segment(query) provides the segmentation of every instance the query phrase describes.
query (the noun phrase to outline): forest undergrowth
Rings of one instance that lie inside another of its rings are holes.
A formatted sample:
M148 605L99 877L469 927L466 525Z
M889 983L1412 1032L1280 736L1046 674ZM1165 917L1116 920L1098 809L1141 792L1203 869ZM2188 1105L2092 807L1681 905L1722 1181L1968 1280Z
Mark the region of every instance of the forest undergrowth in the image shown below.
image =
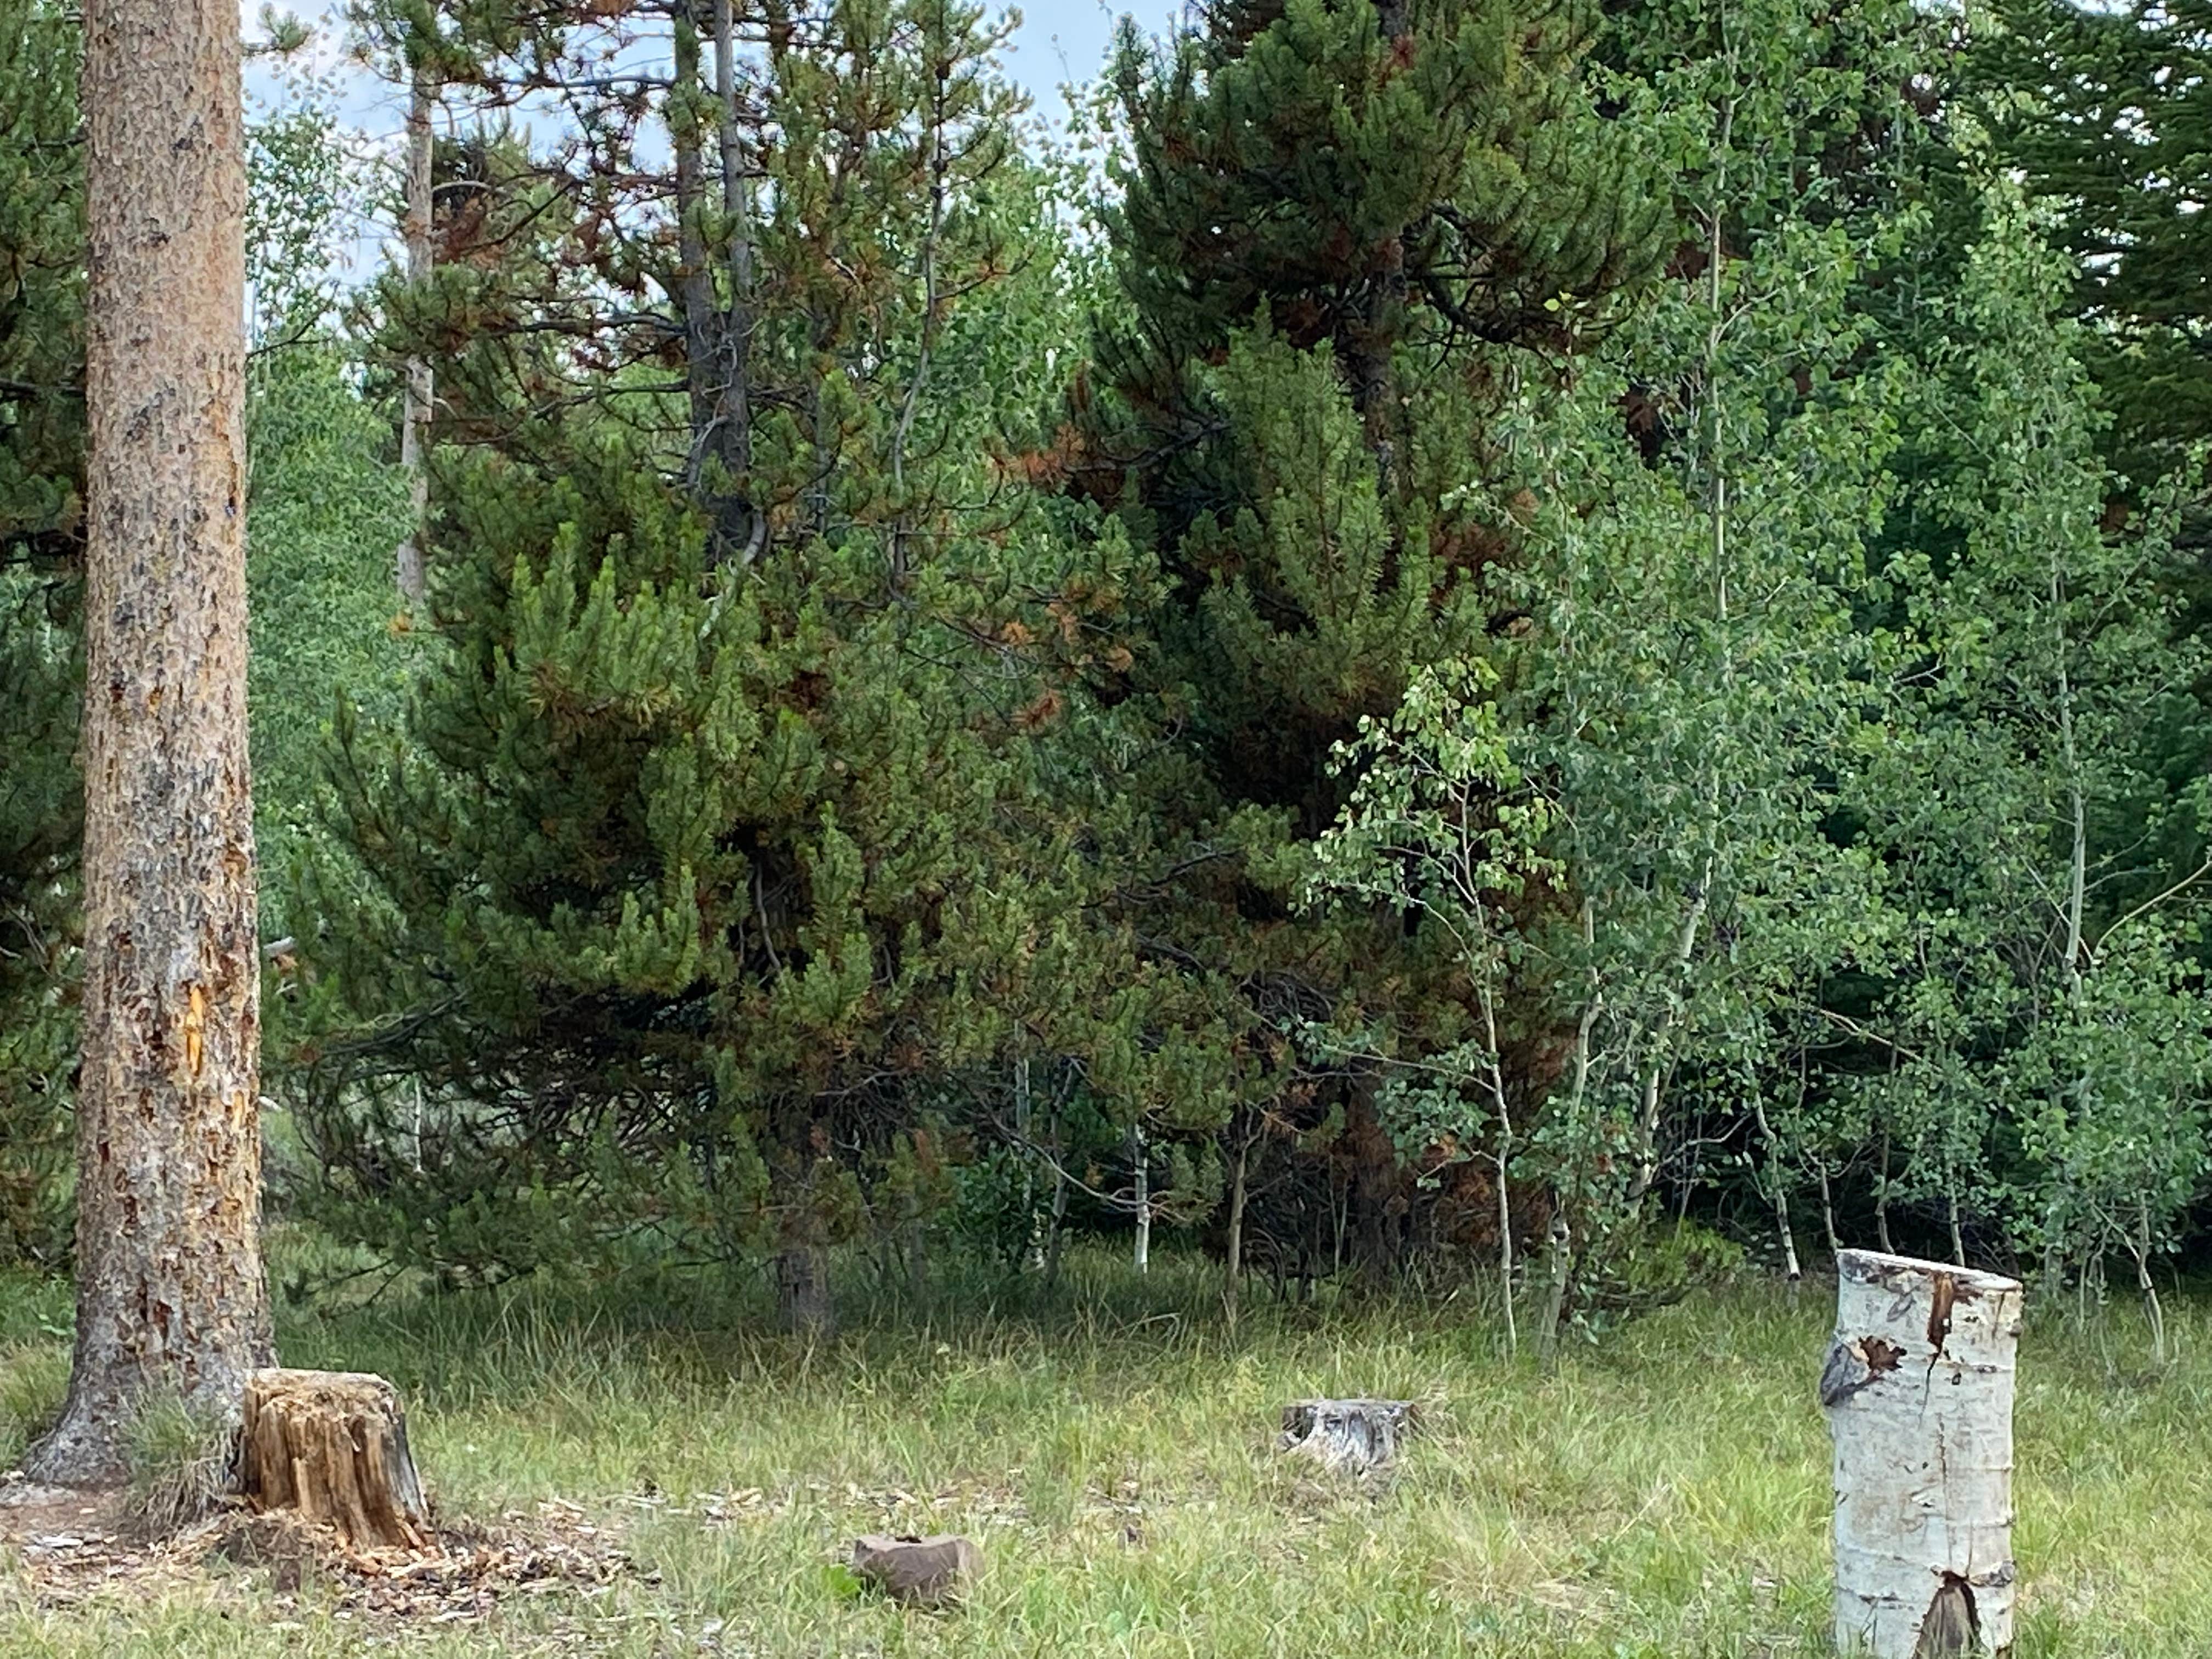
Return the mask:
M715 1275L671 1274L433 1294L367 1277L279 1316L288 1364L378 1370L399 1383L442 1522L550 1525L617 1546L621 1568L590 1582L548 1575L470 1612L407 1617L333 1582L252 1564L53 1577L55 1552L0 1547L0 1653L16 1656L524 1655L977 1656L1510 1656L1522 1659L1685 1659L1828 1652L1828 1450L1813 1384L1832 1313L1832 1286L1757 1279L1709 1291L1564 1356L1553 1375L1506 1356L1494 1311L1462 1297L1420 1304L1326 1288L1313 1306L1250 1300L1233 1332L1222 1317L1212 1264L1164 1252L1140 1280L1115 1256L1076 1252L1056 1297L1001 1278L941 1279L927 1308L850 1285L848 1334L827 1346L764 1334L765 1290ZM2090 1319L2033 1313L2021 1350L2017 1550L2025 1583L2018 1659L2196 1659L2212 1626L2212 1452L2200 1430L2212 1398L2212 1296L2169 1298L2170 1363L2159 1368L2132 1306ZM1427 1423L1390 1478L1366 1486L1320 1477L1273 1449L1279 1407L1293 1397L1369 1392L1422 1400ZM907 1613L865 1596L838 1563L859 1533L963 1531L984 1544L986 1571L960 1610ZM66 1372L66 1290L20 1277L0 1281L0 1463L58 1399ZM271 1261L276 1282L326 1255L292 1239Z

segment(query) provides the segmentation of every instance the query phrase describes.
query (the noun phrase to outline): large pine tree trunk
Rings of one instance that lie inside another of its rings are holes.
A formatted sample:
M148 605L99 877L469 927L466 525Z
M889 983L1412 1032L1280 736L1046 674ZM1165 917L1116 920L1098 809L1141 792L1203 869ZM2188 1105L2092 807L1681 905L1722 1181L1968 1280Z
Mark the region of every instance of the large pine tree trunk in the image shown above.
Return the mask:
M258 950L246 700L243 392L243 169L238 8L228 0L88 0L83 78L88 210L87 674L85 758L83 1062L78 1098L77 1330L71 1383L60 1421L25 1460L34 1480L94 1484L117 1476L129 1402L149 1387L173 1388L210 1414L236 1422L249 1373L269 1360L270 1324L259 1251Z
M1820 1386L1834 1440L1835 1638L1840 1650L1878 1659L1939 1659L1940 1655L2004 1655L2012 1644L2015 1570L2011 1551L2012 1404L2022 1287L2014 1280L1941 1264L1848 1249L1838 1255L1838 1323Z

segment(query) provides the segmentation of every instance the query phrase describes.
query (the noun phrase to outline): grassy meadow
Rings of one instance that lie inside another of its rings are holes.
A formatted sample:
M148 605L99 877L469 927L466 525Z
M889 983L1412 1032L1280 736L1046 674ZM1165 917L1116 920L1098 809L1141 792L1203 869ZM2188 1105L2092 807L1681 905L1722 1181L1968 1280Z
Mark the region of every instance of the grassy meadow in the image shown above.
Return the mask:
M290 1308L279 1326L287 1364L381 1370L404 1389L416 1454L444 1514L488 1519L565 1504L621 1537L635 1569L607 1583L510 1596L477 1625L344 1616L312 1580L281 1596L265 1570L230 1565L56 1599L0 1552L0 1652L9 1658L295 1655L957 1656L963 1659L1327 1656L1331 1659L1680 1659L1826 1652L1827 1444L1813 1387L1831 1315L1828 1287L1755 1282L1704 1294L1566 1356L1553 1376L1509 1358L1480 1310L1349 1297L1313 1308L1252 1305L1232 1335L1204 1264L1161 1258L1146 1281L1100 1255L1075 1259L1064 1294L1048 1307L1002 1284L945 1286L939 1312L858 1305L843 1339L813 1349L763 1334L757 1285L696 1275ZM2141 1323L2124 1309L2083 1332L2034 1322L2022 1345L2017 1551L2026 1582L2017 1659L2198 1659L2212 1650L2212 1305L2179 1298L2167 1315L2179 1358L2154 1372ZM1272 1454L1279 1406L1297 1395L1367 1392L1424 1399L1431 1418L1393 1479L1369 1488L1334 1481ZM859 1595L836 1564L857 1533L944 1529L981 1540L987 1571L959 1612L905 1612ZM0 1279L0 1461L12 1457L66 1376L64 1289Z

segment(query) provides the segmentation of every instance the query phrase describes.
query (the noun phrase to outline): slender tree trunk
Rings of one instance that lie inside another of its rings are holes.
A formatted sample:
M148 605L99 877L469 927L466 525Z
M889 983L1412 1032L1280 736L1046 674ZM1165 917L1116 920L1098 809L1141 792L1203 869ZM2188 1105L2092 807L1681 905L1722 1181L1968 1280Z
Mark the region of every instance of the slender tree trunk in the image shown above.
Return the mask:
M1055 1168L1054 1194L1044 1258L1044 1273L1048 1288L1055 1288L1059 1281L1064 1251L1065 1222L1068 1183L1065 1169L1062 1165Z
M35 1480L94 1484L118 1475L131 1403L149 1388L173 1389L213 1419L239 1422L249 1374L270 1361L270 1324L259 1247L258 952L246 699L246 627L244 546L244 175L238 8L213 0L93 0L86 6L83 106L87 114L88 465L86 620L83 1055L78 1096L77 1316L72 1377L60 1420L24 1460Z
M1055 1096L1052 1116L1052 1130L1054 1188L1043 1254L1043 1270L1048 1290L1057 1287L1061 1263L1069 1180L1066 1166L1067 1150L1063 1140L1063 1097Z
M750 374L756 308L751 179L745 155L738 91L732 0L714 0L713 19L720 169L725 228L724 258L730 297L717 325L718 352L712 424L714 452L726 475L718 488L717 520L723 543L744 564L754 562L766 545L768 518L751 499L750 477L752 465Z
M1890 1137L1886 1126L1881 1135L1880 1167L1877 1175L1875 1215L1878 1242L1882 1254L1893 1254L1888 1220Z
M1815 1164L1820 1193L1825 1242L1831 1255L1838 1253L1842 1248L1836 1224L1830 1176L1823 1159Z
M2149 1214L2146 1205L2141 1211L2138 1232L2130 1242L2130 1250L2136 1269L2138 1286L2144 1298L2146 1313L2152 1333L2154 1363L2163 1366L2167 1359L2162 1307L2150 1269L2153 1240Z
M1152 1223L1152 1207L1150 1190L1148 1151L1141 1127L1131 1127L1129 1142L1133 1163L1135 1212L1133 1263L1139 1273L1148 1273Z
M433 373L428 359L418 356L406 362L400 457L410 486L410 516L408 534L396 550L397 583L401 600L410 605L422 603L427 575L422 544L428 506L427 451L433 400ZM405 210L404 228L407 275L410 285L428 282L433 265L433 117L434 92L427 71L418 68L412 74L406 128Z
M1755 1119L1768 1154L1766 1176L1774 1208L1788 1281L1794 1288L1802 1279L1802 1268L1796 1246L1781 1158L1763 1100L1755 1097Z
M1233 1334L1237 1322L1243 1267L1243 1230L1246 1206L1248 1161L1252 1136L1248 1133L1237 1139L1232 1162L1227 1230L1225 1261L1224 1304L1229 1328Z
M684 322L690 443L685 474L687 483L696 490L701 488L715 440L719 374L716 360L720 319L706 235L702 130L699 106L702 95L701 44L692 8L687 3L674 8L673 88L669 102L670 140L674 167L678 263L677 295Z
M1023 1162L1022 1194L1020 1206L1024 1243L1022 1255L1024 1265L1034 1269L1042 1265L1042 1249L1036 1224L1036 1154L1031 1137L1033 1107L1030 1059L1024 1055L1013 1062L1014 1118L1016 1136Z
M1551 1267L1549 1291L1540 1339L1540 1358L1547 1371L1554 1365L1571 1276L1572 1238L1571 1225L1564 1210L1555 1208L1550 1228Z
M1479 993L1486 1048L1486 1079L1498 1128L1496 1153L1499 1284L1509 1354L1518 1354L1518 1339L1515 1303L1515 1251L1512 1236L1510 1171L1515 1149L1514 1126L1499 1056L1495 997L1486 975ZM1484 937L1486 945L1490 933L1485 922Z

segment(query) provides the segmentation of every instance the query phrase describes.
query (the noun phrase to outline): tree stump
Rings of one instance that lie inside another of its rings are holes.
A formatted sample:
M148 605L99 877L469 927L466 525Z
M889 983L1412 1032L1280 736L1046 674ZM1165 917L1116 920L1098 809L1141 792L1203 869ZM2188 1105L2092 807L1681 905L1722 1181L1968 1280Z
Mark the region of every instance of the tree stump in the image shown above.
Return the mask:
M2015 1570L2011 1548L2014 1356L2024 1293L2017 1280L1942 1264L1849 1249L1838 1254L1838 1320L1819 1389L1833 1437L1835 1639L1840 1651L1880 1659L1937 1659L1945 1655L2005 1655L2012 1645Z
M1419 1407L1412 1401L1363 1398L1296 1401L1284 1407L1279 1449L1314 1459L1333 1471L1365 1474L1393 1463L1400 1441L1419 1423Z
M257 1510L295 1510L307 1522L328 1524L351 1547L422 1549L428 1544L428 1512L408 1445L404 1418L392 1384L374 1375L270 1368L252 1374L246 1395L241 1437L241 1489Z
M967 1537L942 1534L927 1537L876 1535L861 1536L854 1545L851 1567L860 1578L895 1600L908 1605L934 1607L951 1602L981 1568L981 1548Z

